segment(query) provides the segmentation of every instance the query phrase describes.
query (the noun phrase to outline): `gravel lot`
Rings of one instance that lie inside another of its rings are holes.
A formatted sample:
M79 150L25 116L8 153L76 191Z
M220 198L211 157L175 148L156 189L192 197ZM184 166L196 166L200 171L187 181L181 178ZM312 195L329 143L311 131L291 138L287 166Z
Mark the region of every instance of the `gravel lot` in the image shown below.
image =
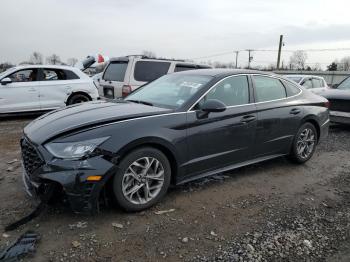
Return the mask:
M51 207L39 217L17 230L0 237L0 246L4 246L16 239L19 235L29 229L39 232L43 236L37 247L37 252L30 261L218 261L350 261L350 127L332 127L328 139L320 144L313 158L304 165L295 165L282 158L246 167L207 179L201 180L171 189L167 196L159 205L141 213L127 214L116 208L104 208L100 214L94 217L86 217L73 214L63 204ZM22 188L19 141L23 127L32 119L29 118L0 119L0 197L2 201L0 208L0 231L9 223L29 213L36 206L25 194Z

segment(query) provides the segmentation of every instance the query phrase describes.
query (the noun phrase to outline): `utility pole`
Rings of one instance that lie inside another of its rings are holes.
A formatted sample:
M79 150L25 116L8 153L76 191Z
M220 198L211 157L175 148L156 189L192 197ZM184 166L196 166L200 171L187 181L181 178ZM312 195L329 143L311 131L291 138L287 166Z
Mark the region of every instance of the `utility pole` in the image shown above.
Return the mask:
M248 70L250 68L250 64L253 59L252 55L251 57L251 53L253 50L252 49L248 49L245 51L248 51Z
M281 56L281 51L283 43L283 35L280 35L279 48L278 52L277 65L277 71L279 68Z
M236 59L235 66L236 70L238 67L238 57L239 51L234 51L234 53L236 54L235 61Z

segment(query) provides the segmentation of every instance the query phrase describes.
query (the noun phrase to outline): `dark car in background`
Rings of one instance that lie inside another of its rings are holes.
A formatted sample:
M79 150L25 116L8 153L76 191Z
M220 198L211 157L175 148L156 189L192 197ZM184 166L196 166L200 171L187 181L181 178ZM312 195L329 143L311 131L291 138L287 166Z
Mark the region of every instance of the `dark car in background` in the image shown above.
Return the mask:
M24 128L24 136L21 142L25 184L29 193L43 195L49 187L56 186L64 193L74 211L93 213L98 210L99 199L105 191L110 192L120 206L127 211L138 211L152 206L164 196L170 184L175 185L243 166L286 155L298 163L304 163L311 158L319 141L327 135L329 125L328 100L304 89L293 82L279 76L256 71L203 69L182 72L166 75L140 88L123 100L92 102L49 113L35 120Z
M350 77L344 79L340 84L335 86L331 89L329 89L323 92L318 92L316 93L328 99L330 103L330 118L331 122L341 124L350 124Z

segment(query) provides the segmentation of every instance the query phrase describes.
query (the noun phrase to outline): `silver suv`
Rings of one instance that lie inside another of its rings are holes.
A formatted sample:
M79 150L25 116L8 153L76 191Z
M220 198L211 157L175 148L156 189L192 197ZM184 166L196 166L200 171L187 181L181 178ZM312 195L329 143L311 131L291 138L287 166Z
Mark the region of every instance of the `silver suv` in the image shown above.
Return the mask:
M100 96L110 99L124 97L137 88L164 75L174 72L197 69L211 68L210 66L191 63L179 60L170 60L149 58L145 56L137 56L133 55L124 57L112 58L104 71L99 86L99 92Z

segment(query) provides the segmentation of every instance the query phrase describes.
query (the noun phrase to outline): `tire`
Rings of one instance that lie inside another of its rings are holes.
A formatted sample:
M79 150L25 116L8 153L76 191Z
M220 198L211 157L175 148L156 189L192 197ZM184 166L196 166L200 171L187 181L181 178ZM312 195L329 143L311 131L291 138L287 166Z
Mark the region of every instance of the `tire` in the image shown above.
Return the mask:
M301 164L307 162L313 155L315 151L317 144L317 131L314 125L310 123L304 123L299 129L294 139L290 155L290 158L293 162ZM304 148L304 150L301 149Z
M134 212L143 210L148 208L160 201L166 193L170 184L171 176L171 169L170 164L166 156L160 151L151 147L145 147L135 150L130 153L120 162L118 170L113 179L113 194L118 205L125 210ZM147 165L149 165L148 171L146 173ZM153 163L150 166L149 163Z
M90 97L86 96L88 95L82 94L78 93L80 94L74 94L68 99L67 104L67 105L71 105L85 102L91 101Z

